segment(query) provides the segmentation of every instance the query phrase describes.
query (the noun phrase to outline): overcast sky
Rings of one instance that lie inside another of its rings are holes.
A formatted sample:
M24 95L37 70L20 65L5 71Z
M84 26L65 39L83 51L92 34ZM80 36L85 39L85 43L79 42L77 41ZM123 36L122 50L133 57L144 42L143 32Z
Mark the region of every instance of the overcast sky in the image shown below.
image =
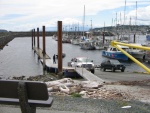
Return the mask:
M57 27L57 21L62 21L63 23L63 27L64 29L68 29L72 26L79 26L77 25L83 26L84 5L85 7L85 26L91 28L99 27L103 27L105 22L105 26L109 26L117 24L130 24L128 23L139 25L150 25L150 0L137 0L137 6L136 4L136 0L126 0L126 6L125 4L125 0L0 0L0 29L5 29L9 31L28 31L34 28L36 29L37 27L42 28L42 26L45 26L50 28Z

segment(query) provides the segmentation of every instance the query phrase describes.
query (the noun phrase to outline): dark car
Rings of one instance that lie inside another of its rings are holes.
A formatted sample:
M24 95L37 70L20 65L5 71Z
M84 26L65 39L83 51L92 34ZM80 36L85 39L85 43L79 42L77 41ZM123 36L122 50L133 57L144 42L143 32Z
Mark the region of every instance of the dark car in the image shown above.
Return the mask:
M124 71L126 67L121 63L117 60L112 59L108 59L106 60L101 63L101 69L103 69L103 71L106 71L106 69L113 70L111 71L115 72L115 70L121 70L121 72L125 72Z

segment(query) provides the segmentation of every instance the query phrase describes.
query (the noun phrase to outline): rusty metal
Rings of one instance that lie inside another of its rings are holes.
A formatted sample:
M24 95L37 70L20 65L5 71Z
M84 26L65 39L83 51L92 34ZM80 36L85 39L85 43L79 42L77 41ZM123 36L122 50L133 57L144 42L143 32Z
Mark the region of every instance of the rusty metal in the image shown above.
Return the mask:
M37 28L37 47L38 49L40 45L39 44L39 28Z
M58 71L59 73L62 72L62 21L58 21Z

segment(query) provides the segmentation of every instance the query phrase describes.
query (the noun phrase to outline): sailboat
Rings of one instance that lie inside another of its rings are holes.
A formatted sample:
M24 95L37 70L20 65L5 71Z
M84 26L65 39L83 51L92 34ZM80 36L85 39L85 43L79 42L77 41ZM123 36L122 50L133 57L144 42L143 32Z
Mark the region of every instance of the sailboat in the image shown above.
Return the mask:
M90 50L94 50L95 49L94 44L94 42L90 39L89 38L89 32L86 32L87 37L86 35L85 37L84 25L85 27L85 6L84 4L84 8L83 21L83 36L82 34L81 38L82 42L81 40L80 45L81 49Z

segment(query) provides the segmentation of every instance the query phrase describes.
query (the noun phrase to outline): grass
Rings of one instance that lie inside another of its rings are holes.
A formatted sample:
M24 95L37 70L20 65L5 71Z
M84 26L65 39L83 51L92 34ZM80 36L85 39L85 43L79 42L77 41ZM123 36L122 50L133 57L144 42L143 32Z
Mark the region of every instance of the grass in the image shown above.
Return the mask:
M81 94L77 93L72 93L71 96L74 97L81 97Z

